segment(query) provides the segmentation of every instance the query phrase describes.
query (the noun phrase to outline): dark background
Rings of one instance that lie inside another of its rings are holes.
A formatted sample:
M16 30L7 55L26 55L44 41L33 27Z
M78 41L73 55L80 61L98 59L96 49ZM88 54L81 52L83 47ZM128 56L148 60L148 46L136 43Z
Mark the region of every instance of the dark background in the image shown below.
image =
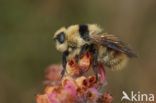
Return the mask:
M79 24L94 23L98 24L102 26L106 32L116 34L129 43L136 51L139 55L139 59L132 59L124 70L113 72L107 69L107 76L108 84L103 91L108 91L113 94L114 99L114 103L119 103L122 95L123 90L129 94L132 90L137 93L138 90L142 93L156 93L156 54L156 50L155 46L156 40L156 0L104 0L46 0L1 0L0 3L0 103L35 103L35 97L37 93L42 93L44 86L42 86L42 82L44 79L44 69L51 64L56 63L61 63L61 58L60 53L56 51L52 37L55 31L62 26L68 26L74 24ZM128 101L123 101L125 103Z

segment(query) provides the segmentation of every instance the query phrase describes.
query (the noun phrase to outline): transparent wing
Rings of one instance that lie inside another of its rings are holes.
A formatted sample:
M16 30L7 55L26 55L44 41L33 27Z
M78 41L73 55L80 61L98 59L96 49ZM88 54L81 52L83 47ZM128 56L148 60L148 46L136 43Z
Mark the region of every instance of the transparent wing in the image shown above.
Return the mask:
M137 54L132 50L134 49L131 49L129 45L125 42L123 41L117 36L113 34L109 34L101 32L99 33L92 32L94 33L90 34L90 37L91 41L97 44L105 46L119 52L121 52L129 56L130 57L137 57Z

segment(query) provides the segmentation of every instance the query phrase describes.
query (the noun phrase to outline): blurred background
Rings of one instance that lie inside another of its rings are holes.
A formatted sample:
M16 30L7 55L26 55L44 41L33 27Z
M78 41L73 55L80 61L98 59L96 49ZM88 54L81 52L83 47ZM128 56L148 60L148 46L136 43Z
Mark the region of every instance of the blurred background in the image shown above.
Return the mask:
M95 23L101 25L106 32L116 34L129 43L139 55L139 58L135 59L131 59L129 63L125 69L121 71L112 72L111 70L106 70L108 84L103 91L109 91L113 95L114 99L113 103L120 103L121 96L123 90L129 93L133 90L136 94L139 90L142 93L156 93L156 62L156 46L155 48L156 40L156 0L116 0L118 1L110 0L82 0L14 0L1 0L0 3L0 103L35 103L35 97L37 93L42 93L44 87L41 82L44 81L44 72L45 68L51 64L57 63L61 63L61 54L56 51L54 43L52 40L53 33L62 26L68 26L74 24L78 24ZM126 100L124 103L128 103Z

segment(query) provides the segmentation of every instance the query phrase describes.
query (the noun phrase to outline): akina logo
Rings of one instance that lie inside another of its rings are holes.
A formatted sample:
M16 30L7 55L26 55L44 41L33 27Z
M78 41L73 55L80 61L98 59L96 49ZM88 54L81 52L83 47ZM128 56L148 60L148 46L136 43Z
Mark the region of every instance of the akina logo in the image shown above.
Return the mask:
M127 100L130 101L136 101L149 102L153 102L154 100L154 94L150 93L152 94L149 94L141 93L139 90L136 94L134 91L130 91L132 92L128 95L125 91L122 91L123 97L122 95L121 101Z

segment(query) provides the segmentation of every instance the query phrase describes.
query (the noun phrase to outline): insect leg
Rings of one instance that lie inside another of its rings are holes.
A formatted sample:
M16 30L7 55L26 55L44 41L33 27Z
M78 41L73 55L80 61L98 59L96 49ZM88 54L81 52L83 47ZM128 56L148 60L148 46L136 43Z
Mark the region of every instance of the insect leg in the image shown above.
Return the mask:
M64 53L63 51L62 58L62 63L63 69L61 73L62 77L61 78L63 77L65 73L66 67L67 62L66 57L68 54L68 52L66 50Z
M77 64L79 60L83 55L88 48L88 44L84 44L86 45L83 45L81 50L77 58L76 59Z
M96 49L94 49L94 57L93 64L95 72L96 78L96 83L98 79L98 71L97 67L98 61L98 50Z

